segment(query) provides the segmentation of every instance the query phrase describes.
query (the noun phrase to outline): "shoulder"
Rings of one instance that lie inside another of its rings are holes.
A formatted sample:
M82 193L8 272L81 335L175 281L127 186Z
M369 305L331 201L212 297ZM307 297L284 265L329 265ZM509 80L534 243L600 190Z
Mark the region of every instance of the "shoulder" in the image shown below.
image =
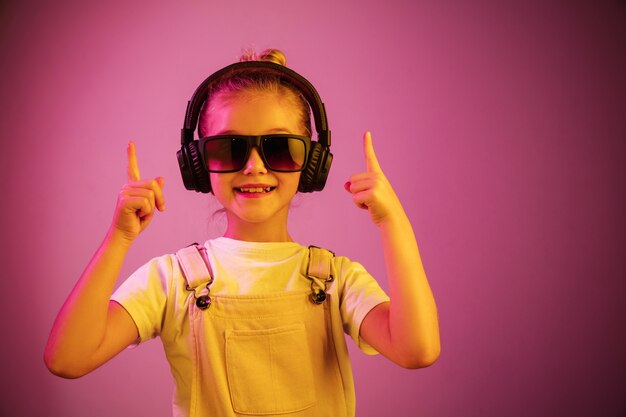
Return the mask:
M344 276L351 273L358 272L366 272L365 267L360 263L352 260L346 256L339 255L332 250L328 248L313 245L307 246L302 246L303 250L309 252L308 257L308 262L314 262L318 261L323 262L328 262L325 258L330 259L331 267L333 270L333 275L337 275Z
M177 254L186 248L182 248L173 253L168 253L153 257L139 267L124 281L120 287L132 288L136 291L143 289L151 288L155 291L159 286L162 291L167 293L182 277L181 261Z
M150 289L153 291L160 289L160 291L165 292L169 289L178 269L177 262L175 254L165 254L151 259L138 268L121 284L116 293L129 292L133 293L141 291L145 291Z
M333 275L339 286L339 291L345 294L371 294L378 298L382 299L387 298L377 280L371 275L362 263L352 260L345 256L335 256L333 260Z
M158 275L167 277L171 275L176 264L178 263L176 253L170 253L154 257L141 266L136 271L133 275L140 274Z
M335 255L333 259L333 264L338 274L344 276L353 274L358 273L367 273L366 268L360 262L351 260L351 259L345 256Z

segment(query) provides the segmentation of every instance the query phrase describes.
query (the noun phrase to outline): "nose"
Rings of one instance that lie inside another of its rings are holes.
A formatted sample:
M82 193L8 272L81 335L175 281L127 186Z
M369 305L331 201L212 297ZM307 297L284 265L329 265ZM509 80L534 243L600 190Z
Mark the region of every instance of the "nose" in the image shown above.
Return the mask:
M260 155L257 147L253 146L250 151L248 159L245 165L243 170L245 174L262 174L267 173L267 169Z

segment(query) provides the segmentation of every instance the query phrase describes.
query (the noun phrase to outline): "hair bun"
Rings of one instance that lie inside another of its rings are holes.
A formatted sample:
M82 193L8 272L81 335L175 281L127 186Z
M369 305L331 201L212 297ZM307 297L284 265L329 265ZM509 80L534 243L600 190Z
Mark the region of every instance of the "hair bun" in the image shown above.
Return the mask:
M240 62L253 61L261 61L272 62L284 66L286 66L287 63L285 54L281 51L277 49L270 48L265 50L258 54L253 50L244 50L241 55L239 60Z

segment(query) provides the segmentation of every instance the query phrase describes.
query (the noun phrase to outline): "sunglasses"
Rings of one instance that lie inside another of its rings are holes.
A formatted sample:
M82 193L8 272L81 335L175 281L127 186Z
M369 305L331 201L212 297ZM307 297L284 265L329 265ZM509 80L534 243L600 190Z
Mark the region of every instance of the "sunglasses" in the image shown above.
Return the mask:
M231 135L225 135L211 136L200 139L198 147L206 168L210 172L221 173L236 172L242 170L249 158L251 147L256 146L260 156L268 170L280 172L298 172L303 170L306 162L311 140L309 137L289 134L270 134L257 136Z

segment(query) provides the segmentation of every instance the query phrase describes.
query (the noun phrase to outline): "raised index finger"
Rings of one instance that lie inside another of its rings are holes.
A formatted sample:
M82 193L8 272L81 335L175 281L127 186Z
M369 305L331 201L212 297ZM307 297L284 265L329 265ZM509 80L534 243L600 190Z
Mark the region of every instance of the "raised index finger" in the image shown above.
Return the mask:
M365 159L367 172L380 172L382 171L374 151L372 142L371 133L369 131L364 134L363 141Z
M137 161L136 150L134 142L129 141L127 149L127 173L129 182L139 181L141 179Z

